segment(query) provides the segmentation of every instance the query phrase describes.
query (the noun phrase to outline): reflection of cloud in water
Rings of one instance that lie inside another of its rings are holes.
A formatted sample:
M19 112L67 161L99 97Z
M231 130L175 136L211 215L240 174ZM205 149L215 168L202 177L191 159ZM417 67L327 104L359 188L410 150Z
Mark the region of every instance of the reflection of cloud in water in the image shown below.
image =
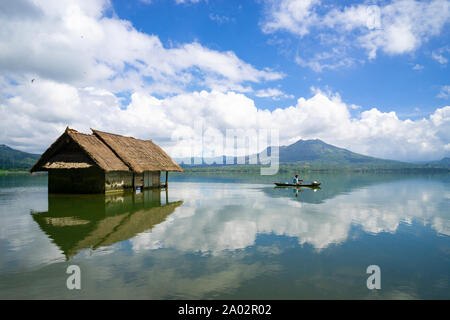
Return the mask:
M158 256L153 256L155 260L151 268L147 268L143 271L142 266L146 262L140 259L129 261L123 261L128 257L114 257L114 263L109 264L103 263L94 275L107 275L101 280L113 290L107 290L102 298L133 297L145 297L145 299L164 299L171 298L198 299L206 297L212 298L217 294L233 291L242 286L245 282L280 270L280 266L269 262L265 263L260 262L250 263L242 261L243 256L237 255L205 258L199 262L190 261L181 257L174 258L162 253ZM127 275L135 275L135 286L131 287L127 285ZM126 265L126 274L116 271L114 265ZM87 291L95 291L94 288L86 288ZM113 288L121 288L120 294ZM150 291L149 288L156 288Z
M29 216L30 205L39 210L44 210L47 206L47 192L46 188L28 187L30 188L18 188L2 189L0 195L0 248L0 270L17 272L46 264L65 260L61 256L57 247L49 245L48 237L40 231L38 226ZM26 212L26 214L19 214L22 212Z
M242 249L254 244L258 234L274 234L298 238L300 244L308 243L317 249L325 248L332 244L338 244L346 241L353 224L360 225L365 232L376 234L383 232L395 233L400 223L420 222L431 227L440 234L450 235L450 225L445 200L441 197L445 194L444 185L435 183L425 186L400 182L375 185L329 199L320 204L303 203L287 198L269 198L262 192L260 186L250 185L209 184L206 189L194 183L191 188L185 184L180 188L172 189L176 196L188 200L166 221L156 226L151 233L143 233L131 240L134 250L165 248L175 248L185 251L194 251L217 253L224 250Z

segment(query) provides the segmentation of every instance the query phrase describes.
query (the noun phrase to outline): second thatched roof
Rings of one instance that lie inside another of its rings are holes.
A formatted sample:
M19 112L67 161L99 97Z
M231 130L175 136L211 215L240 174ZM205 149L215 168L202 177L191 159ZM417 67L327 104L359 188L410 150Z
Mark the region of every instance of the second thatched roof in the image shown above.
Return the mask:
M150 140L143 140L100 131L92 129L94 135L111 148L120 159L133 171L139 173L145 171L183 171L181 167L177 164L157 145Z
M144 140L132 138L91 129L94 134L84 134L67 127L65 131L44 153L34 166L32 167L31 172L40 171L47 171L50 169L63 169L88 168L96 165L105 171L131 171L139 173L146 171L183 171L181 167L177 164L158 146L150 140Z

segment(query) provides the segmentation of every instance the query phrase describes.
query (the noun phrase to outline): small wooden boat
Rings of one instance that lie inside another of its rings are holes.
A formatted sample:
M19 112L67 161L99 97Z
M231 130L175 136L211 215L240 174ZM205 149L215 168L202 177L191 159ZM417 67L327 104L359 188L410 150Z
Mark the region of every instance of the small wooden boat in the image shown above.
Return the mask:
M281 187L310 187L314 188L315 187L319 187L321 184L321 182L314 182L310 184L302 184L296 185L298 184L282 183L274 183L276 186Z

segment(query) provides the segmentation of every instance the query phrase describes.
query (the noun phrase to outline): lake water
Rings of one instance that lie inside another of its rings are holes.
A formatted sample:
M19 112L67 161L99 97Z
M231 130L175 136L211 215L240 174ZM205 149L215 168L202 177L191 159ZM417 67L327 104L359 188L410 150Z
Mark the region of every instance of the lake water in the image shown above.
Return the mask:
M321 180L323 184L320 190L284 188L274 188L270 182L291 180L288 176L274 177L224 176L170 175L168 191L147 191L137 194L119 194L108 196L47 195L47 176L0 175L0 298L51 299L97 298L158 299L307 299L315 298L349 299L450 299L449 279L450 269L450 175L324 174L309 174L304 180ZM381 290L368 290L366 283L368 276L366 270L369 265L379 265L381 273ZM68 265L78 265L81 271L81 290L67 290Z

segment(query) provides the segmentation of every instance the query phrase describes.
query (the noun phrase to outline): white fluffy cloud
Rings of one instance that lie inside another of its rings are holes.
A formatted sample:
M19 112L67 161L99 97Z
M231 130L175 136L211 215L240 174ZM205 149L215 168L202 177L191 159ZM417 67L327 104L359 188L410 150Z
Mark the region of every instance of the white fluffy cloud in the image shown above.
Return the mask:
M395 55L413 52L431 37L438 35L450 18L450 2L446 0L417 1L413 0L395 0L378 5L363 4L334 7L321 7L323 1L317 0L283 0L281 1L269 1L266 17L262 24L262 30L267 33L273 33L279 31L286 31L302 37L309 35L317 36L320 42L333 43L333 46L355 46L364 49L370 59L375 58L378 50L390 55ZM334 60L334 65L343 58L339 56ZM316 71L322 70L315 67ZM326 64L331 65L331 61Z
M253 100L243 94L234 92L205 91L179 94L174 96L160 99L141 91L132 94L128 105L123 107L118 97L106 90L89 87L79 88L70 85L41 80L21 85L9 85L3 88L0 106L0 122L2 130L0 140L7 144L31 151L41 151L53 141L64 129L67 124L82 131L89 131L89 127L131 135L143 138L152 138L161 143L171 154L184 149L186 156L190 156L190 149L185 149L182 141L177 144L177 138L192 135L195 122L203 121L209 129L225 134L226 129L241 129L274 128L280 130L280 143L289 144L298 139L320 138L327 142L365 154L381 157L405 160L432 159L448 155L450 148L450 106L437 109L430 117L418 120L400 120L394 112L384 113L375 108L362 112L356 116L351 116L357 106L345 104L339 96L316 90L311 98L299 98L296 105L271 111L258 109Z
M301 57L297 55L295 60L297 64L303 67L307 67L311 68L314 72L321 72L326 69L333 70L344 67L349 67L355 64L355 59L347 56L344 52L336 48L332 48L329 52L325 52L317 53L313 56L307 59Z
M450 85L445 85L443 86L442 86L438 95L436 96L443 99L447 99L450 98Z
M73 1L57 1L37 0L30 2L20 0L10 6L5 4L0 5L0 21L2 28L0 35L0 69L3 75L18 81L25 78L44 78L79 86L94 85L115 91L136 90L144 87L150 92L162 94L181 92L187 87L199 86L210 89L248 91L248 84L280 79L284 75L267 69L259 70L238 58L232 51L222 52L206 48L196 42L176 45L167 49L156 35L150 35L137 31L129 22L115 17L109 2L105 0Z
M268 20L263 23L263 31L268 33L280 30L284 30L303 36L309 33L310 27L316 23L318 18L313 9L320 4L320 0L286 0L282 1L269 1L270 5Z
M448 61L448 59L447 59L443 56L434 52L432 54L432 58L437 61L441 64L446 64Z
M317 204L297 201L291 193L286 197L268 197L259 185L252 186L253 190L245 192L224 185L210 183L208 188L200 190L194 186L190 188L174 188L178 197L185 199L183 206L179 208L163 222L157 225L149 232L141 234L130 240L135 250L145 250L163 248L176 248L183 251L220 253L226 250L235 250L244 249L255 244L257 236L261 234L272 234L298 238L298 244L309 244L320 250L334 244L341 244L347 241L352 226L357 225L367 233L377 234L383 232L395 233L401 223L417 222L429 226L439 234L450 235L450 225L446 215L440 208L444 200L440 196L445 193L444 186L437 184L432 191L409 184L386 183L361 189L325 200L320 205L325 215L317 213ZM282 207L284 214L279 214ZM217 207L219 201L221 206Z
M287 94L280 90L276 88L269 88L265 89L262 89L258 90L253 94L257 97L262 98L271 98L274 100L278 100L281 98L294 98L294 96L292 95Z
M249 84L279 79L283 74L266 69L258 69L240 59L232 52L222 52L206 48L198 43L182 44L166 49L157 36L139 32L128 22L115 17L108 2L103 0L71 1L66 2L37 0L30 2L21 0L7 6L0 3L0 22L2 26L0 33L0 142L26 151L41 152L63 131L66 125L85 132L91 127L154 140L162 144L169 152L188 151L174 139L192 134L194 121L203 121L212 132L224 133L226 129L280 128L280 143L287 144L299 139L318 138L330 143L369 155L405 160L434 159L448 154L450 150L449 137L450 106L439 108L428 118L417 120L400 120L394 112L386 113L373 108L353 116L355 106L342 101L340 96L317 91L309 98L300 98L295 105L270 111L260 109L243 93L252 92L256 96L277 98L290 97L277 88L264 88L254 91ZM311 1L310 7L318 1Z
M174 1L178 4L185 3L197 3L201 1L202 0L176 0Z

